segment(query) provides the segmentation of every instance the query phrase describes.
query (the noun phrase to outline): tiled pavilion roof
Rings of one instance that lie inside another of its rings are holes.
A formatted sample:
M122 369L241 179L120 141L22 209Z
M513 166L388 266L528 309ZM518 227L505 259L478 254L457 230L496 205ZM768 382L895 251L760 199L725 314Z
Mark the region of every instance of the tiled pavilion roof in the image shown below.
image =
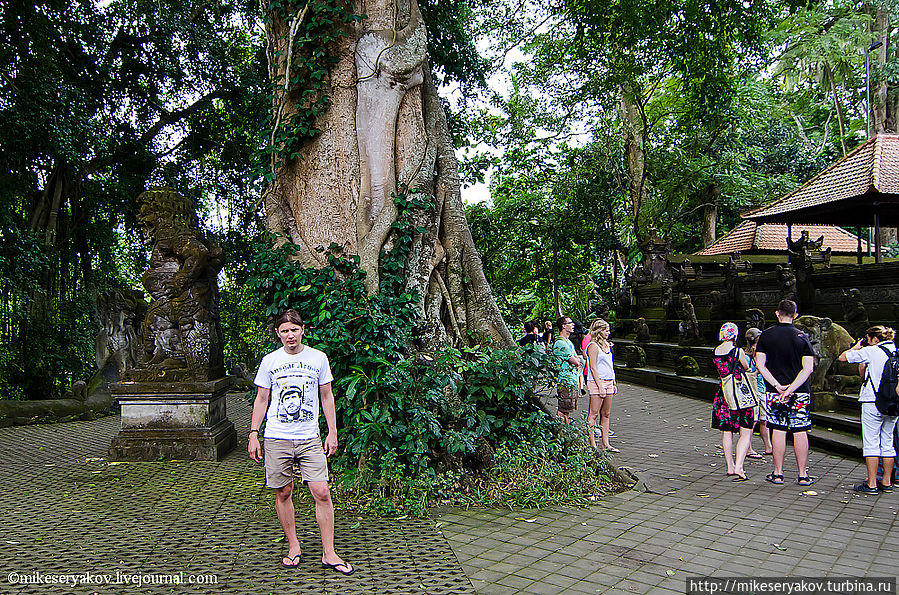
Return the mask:
M728 254L738 251L745 253L760 252L786 252L787 224L760 224L751 220L746 220L706 248L694 254L699 255L707 255ZM831 248L834 253L856 254L858 245L856 235L838 227L829 225L801 225L797 224L792 226L792 236L794 240L799 238L802 231L808 231L811 239L815 240L824 235L823 248ZM867 252L868 246L867 241L862 240L862 250Z
M745 218L761 222L838 224L849 226L869 226L873 224L873 214L875 207L881 214L881 224L886 225L899 225L899 134L882 134L872 138L797 189L775 202L741 215Z

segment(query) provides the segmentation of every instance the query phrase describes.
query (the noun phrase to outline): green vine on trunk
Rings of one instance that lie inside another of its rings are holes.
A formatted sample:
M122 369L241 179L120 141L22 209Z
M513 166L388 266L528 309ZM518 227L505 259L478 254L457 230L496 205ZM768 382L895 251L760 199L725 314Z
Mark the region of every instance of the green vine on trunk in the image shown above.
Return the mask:
M271 0L263 14L267 32L274 31L278 22L287 25L280 38L285 51L272 51L272 40L268 40L266 47L272 91L270 98L274 108L269 115L264 133L264 144L258 153L252 179L263 178L267 185L275 182L279 165L299 157L303 146L322 132L315 125L317 120L329 107L328 81L329 68L338 62L338 58L329 51L335 42L347 34L346 26L366 17L352 13L351 3L346 0L315 0L301 5L280 0ZM284 68L274 67L271 62L283 60Z

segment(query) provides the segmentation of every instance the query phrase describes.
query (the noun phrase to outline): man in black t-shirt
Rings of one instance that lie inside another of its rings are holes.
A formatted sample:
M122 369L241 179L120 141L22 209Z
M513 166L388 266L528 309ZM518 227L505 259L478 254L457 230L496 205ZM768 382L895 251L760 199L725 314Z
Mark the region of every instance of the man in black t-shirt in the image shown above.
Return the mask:
M518 341L518 345L522 347L539 343L541 339L539 334L537 332L537 323L533 320L524 322L524 329L525 333L523 337Z
M768 427L772 429L772 440L774 464L774 471L766 477L767 481L779 485L784 483L783 466L786 447L786 436L788 432L792 433L798 469L798 485L809 486L815 481L808 475L807 465L808 455L808 430L812 427L809 413L810 399L810 389L808 380L815 368L814 352L807 336L792 325L798 314L795 302L783 299L778 306L776 313L778 324L764 331L759 339L756 350L758 368L767 385Z

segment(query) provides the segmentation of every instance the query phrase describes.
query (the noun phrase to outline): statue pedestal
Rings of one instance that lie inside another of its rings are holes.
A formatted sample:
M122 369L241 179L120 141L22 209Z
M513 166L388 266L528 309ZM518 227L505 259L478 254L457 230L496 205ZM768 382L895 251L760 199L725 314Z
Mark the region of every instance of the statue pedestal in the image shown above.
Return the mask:
M233 423L227 418L225 394L234 382L229 376L215 380L204 382L124 382L111 385L109 390L121 405L122 429L109 446L109 460L114 461L154 461L159 459L204 460L220 460L237 444L237 436Z

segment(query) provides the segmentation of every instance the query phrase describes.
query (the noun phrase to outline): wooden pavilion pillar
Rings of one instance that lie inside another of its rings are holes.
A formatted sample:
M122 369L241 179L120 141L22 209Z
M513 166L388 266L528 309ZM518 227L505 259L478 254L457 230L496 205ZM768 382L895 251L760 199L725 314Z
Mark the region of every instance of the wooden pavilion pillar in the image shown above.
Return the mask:
M861 227L857 225L856 229L857 241L857 264L862 264L863 260L862 250Z
M874 215L874 251L875 263L882 263L881 244L881 235L880 216L878 207L879 207L878 203L874 203L873 207Z

